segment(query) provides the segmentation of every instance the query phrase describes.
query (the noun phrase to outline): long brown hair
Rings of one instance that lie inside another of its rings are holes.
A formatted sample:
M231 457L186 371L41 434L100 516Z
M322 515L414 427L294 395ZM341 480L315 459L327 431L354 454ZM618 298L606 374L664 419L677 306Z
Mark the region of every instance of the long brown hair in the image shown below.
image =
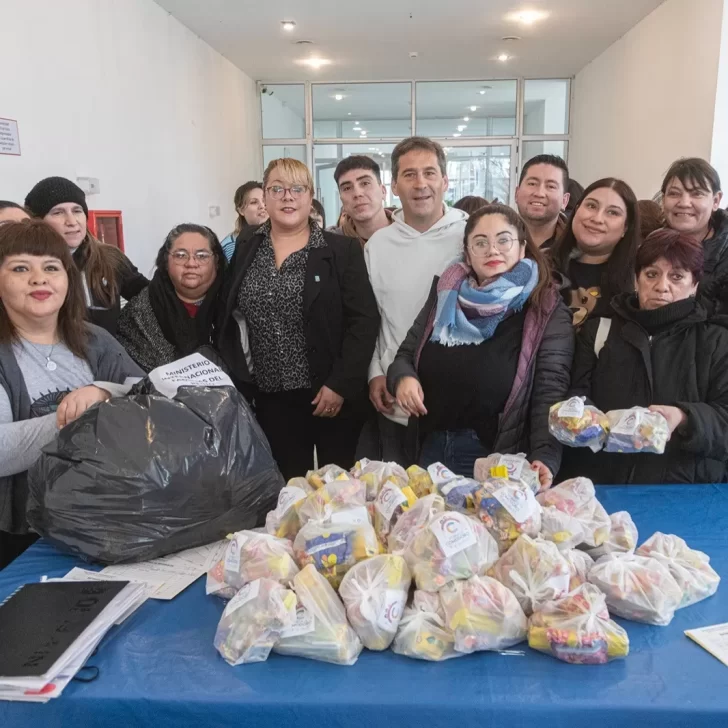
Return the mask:
M536 263L539 275L537 285L530 297L531 303L539 309L544 309L547 302L548 293L553 284L550 266L545 256L535 244L525 223L519 214L509 207L499 203L493 203L481 207L469 216L464 233L464 250L467 250L467 241L480 219L488 215L500 215L505 218L509 225L516 228L520 245L525 245L525 257L531 259Z
M86 310L83 293L81 275L73 260L69 247L61 235L41 220L25 220L20 222L9 222L0 226L0 267L9 256L22 255L52 257L60 261L68 277L68 289L65 300L58 313L57 328L60 340L78 357L86 359L88 333L85 322ZM4 304L0 298L0 343L8 343L19 339L18 333L8 314Z
M102 306L106 308L113 307L119 296L119 275L123 267L127 265L125 257L119 249L112 245L102 243L88 231L86 236L76 252L74 259L85 275L89 289L94 299Z

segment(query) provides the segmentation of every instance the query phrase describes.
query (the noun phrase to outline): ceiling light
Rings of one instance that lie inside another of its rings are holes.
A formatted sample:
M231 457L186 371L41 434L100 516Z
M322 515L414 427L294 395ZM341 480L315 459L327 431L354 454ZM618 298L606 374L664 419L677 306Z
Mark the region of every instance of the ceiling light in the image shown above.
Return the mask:
M340 101L343 100L344 96L343 94L338 94L338 93L334 95L334 97L336 101Z
M459 133L453 133L452 137L459 137L462 135Z
M352 112L348 112L349 117L351 114L352 116Z
M538 10L529 9L513 12L506 16L506 19L515 22L525 25L532 25L548 17L548 12Z
M357 125L353 127L353 131L362 131L362 127L361 127Z
M459 132L461 132L467 128L467 125L459 125L457 128Z
M497 60L501 62L505 62L509 60L510 56L506 55L508 54L502 53L504 54L500 54L497 58Z
M475 112L476 111L478 107L476 106L471 106L469 107L471 112Z
M296 25L295 21L289 20L285 20L280 22L283 30L290 32L294 30L296 26Z
M378 151L377 149L373 147L369 147L368 150L371 151L376 151L374 152Z
M480 95L484 95L486 94L486 90L485 89L481 89L479 92Z
M362 135L360 136L366 136L368 132L366 131L368 130L362 130L360 134Z
M326 65L328 65L332 62L328 59L316 57L310 57L312 58L301 59L296 62L301 65L306 65L314 69L318 69Z
M470 118L471 117L466 116L464 118L463 116L463 121L468 122L469 122Z

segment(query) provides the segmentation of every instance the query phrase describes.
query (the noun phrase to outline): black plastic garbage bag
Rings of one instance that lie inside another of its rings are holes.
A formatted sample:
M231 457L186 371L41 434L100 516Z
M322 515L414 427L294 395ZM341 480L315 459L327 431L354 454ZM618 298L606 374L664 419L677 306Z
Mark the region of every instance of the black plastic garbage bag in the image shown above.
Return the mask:
M127 397L115 398L90 409L63 429L29 472L28 522L37 532L57 546L87 560L109 564L151 559L225 538L228 533L261 525L267 512L275 507L278 493L284 483L264 435L243 396L232 387L180 387L173 399L157 394L146 378Z

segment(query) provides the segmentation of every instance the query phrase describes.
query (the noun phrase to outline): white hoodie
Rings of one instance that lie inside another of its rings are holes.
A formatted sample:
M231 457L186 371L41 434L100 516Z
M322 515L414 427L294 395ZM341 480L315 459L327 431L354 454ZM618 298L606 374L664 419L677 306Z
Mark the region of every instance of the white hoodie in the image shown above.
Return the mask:
M380 332L369 372L369 380L386 374L401 344L427 299L434 276L440 275L452 262L462 256L464 231L468 214L460 210L446 207L444 216L427 231L422 233L405 224L403 210L394 212L392 224L377 231L370 239L365 248L365 259L381 316ZM408 416L395 404L395 413L388 418L402 425L407 425Z

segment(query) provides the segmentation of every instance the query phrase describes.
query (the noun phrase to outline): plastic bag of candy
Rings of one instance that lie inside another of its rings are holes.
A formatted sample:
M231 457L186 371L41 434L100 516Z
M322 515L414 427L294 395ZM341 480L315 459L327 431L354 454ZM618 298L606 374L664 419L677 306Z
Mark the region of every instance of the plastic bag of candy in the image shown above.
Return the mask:
M428 472L432 480L435 491L442 496L448 508L463 513L474 513L474 502L473 497L475 493L481 486L479 482L473 479L456 475L441 463L434 463L428 467Z
M589 572L595 562L588 553L584 551L576 549L570 550L562 550L561 552L568 564L570 569L571 576L569 584L569 591L573 591L583 584L587 583Z
M493 478L505 478L514 483L526 486L536 495L540 490L540 479L537 471L532 470L531 466L524 453L503 455L498 453L494 453L485 458L475 460L474 475L475 480L484 482Z
M245 585L227 604L217 628L214 639L214 646L226 661L233 666L241 664L265 661L284 628L293 624L296 614L296 595L275 581L267 579L259 579Z
M265 533L250 531L242 531L234 533L228 543L222 559L207 575L206 593L229 599L245 584L261 578L271 579L288 587L299 570L295 561L291 542Z
M323 487L323 486L336 480L345 480L349 479L349 473L342 468L334 464L328 464L316 470L307 472L306 479L310 486L316 489Z
M404 468L394 462L371 461L364 459L355 464L351 475L366 484L366 495L367 501L371 502L375 500L379 491L385 482L389 481L402 488L408 485L409 478Z
M354 479L333 481L324 485L308 495L304 501L298 504L298 516L302 527L311 522L336 525L344 523L359 525L371 522L366 502L366 486L362 481Z
M611 524L609 538L601 546L591 549L587 549L587 552L595 561L605 555L612 553L633 553L637 547L638 537L638 531L630 514L626 511L614 512L609 516Z
M403 513L407 512L417 501L417 497L409 486L400 487L391 480L384 482L374 501L374 527L381 544L386 548L391 530Z
M379 553L379 544L371 523L356 525L346 523L329 525L310 520L299 532L293 544L294 555L301 568L311 564L325 577L334 588L338 588L345 573L355 564Z
M313 490L305 478L300 477L291 479L288 483L279 493L277 504L276 508L268 513L266 517L266 531L270 534L282 538L294 539L300 527L300 522L298 514L298 507Z
M486 574L487 569L498 559L498 546L485 527L477 520L457 512L446 512L434 516L425 528L417 532L404 554L418 588L427 591L438 591L449 582L459 579L467 579L473 576Z
M403 554L418 531L425 529L433 517L445 511L445 503L441 496L434 494L423 497L416 501L412 507L402 513L394 525L388 537L387 543L389 552L395 554Z
M605 601L605 597L593 584L583 584L574 591L561 599L544 603L529 620L528 639L530 648L552 655L558 659L571 664L603 664L615 659L625 658L629 652L629 639L626 631L610 618Z
M440 598L439 593L415 589L413 595L411 608L419 611L426 612L435 613L444 621L445 615Z
M575 478L564 482L538 495L537 500L543 507L552 506L578 520L584 532L583 544L593 548L601 545L608 540L611 527L611 521L606 511L596 498L594 486L591 480L584 478Z
M683 539L674 535L667 535L657 531L637 549L636 553L641 556L645 556L655 558L668 568L672 576L683 591L683 598L679 608L687 607L711 596L716 592L721 578L710 565L710 558L703 552L691 549Z
M605 452L632 453L648 453L663 454L671 433L667 422L662 414L640 407L635 407L625 410L614 410L607 413L610 425L610 433L604 447Z
M584 541L585 535L584 530L579 520L553 506L544 506L541 513L541 529L540 536L545 540L555 543L561 552L573 549Z
M371 650L384 650L389 647L397 631L407 600L411 581L410 570L401 556L387 555L380 555L359 563L350 569L345 576L339 589L339 594L345 606L349 621L365 647Z
M362 644L355 632L348 623L344 606L332 587L310 564L294 578L293 586L298 599L295 624L283 630L273 652L284 655L295 656L341 665L353 665L361 652Z
M524 640L527 633L527 619L518 601L512 592L502 584L494 579L486 576L477 576L465 581L457 581L447 585L439 593L446 617L446 624L454 635L456 651L468 654L477 651L506 649Z
M406 609L401 621L391 649L396 653L411 658L432 661L442 661L460 656L464 653L457 652L454 648L455 641L452 633L446 626L442 618L433 612L421 611L417 609Z
M497 562L489 574L506 586L514 593L526 615L529 616L544 602L560 598L568 593L571 574L569 565L554 543L523 535L513 545Z
M497 543L501 554L508 550L522 533L534 537L539 534L541 527L541 507L528 486L506 479L495 479L491 478L476 492L473 499L477 516L486 527Z
M612 613L630 620L666 627L671 621L675 611L682 604L683 592L667 567L657 559L633 554L616 553L603 556L590 570L589 581L600 589L606 596L607 605Z
M417 497L421 498L433 493L434 485L428 471L417 465L411 465L406 471L409 480L409 484Z
M572 447L588 447L594 452L601 450L605 443L609 432L609 421L606 415L594 406L585 404L585 397L572 397L571 399L554 404L549 410L549 432L562 444Z

